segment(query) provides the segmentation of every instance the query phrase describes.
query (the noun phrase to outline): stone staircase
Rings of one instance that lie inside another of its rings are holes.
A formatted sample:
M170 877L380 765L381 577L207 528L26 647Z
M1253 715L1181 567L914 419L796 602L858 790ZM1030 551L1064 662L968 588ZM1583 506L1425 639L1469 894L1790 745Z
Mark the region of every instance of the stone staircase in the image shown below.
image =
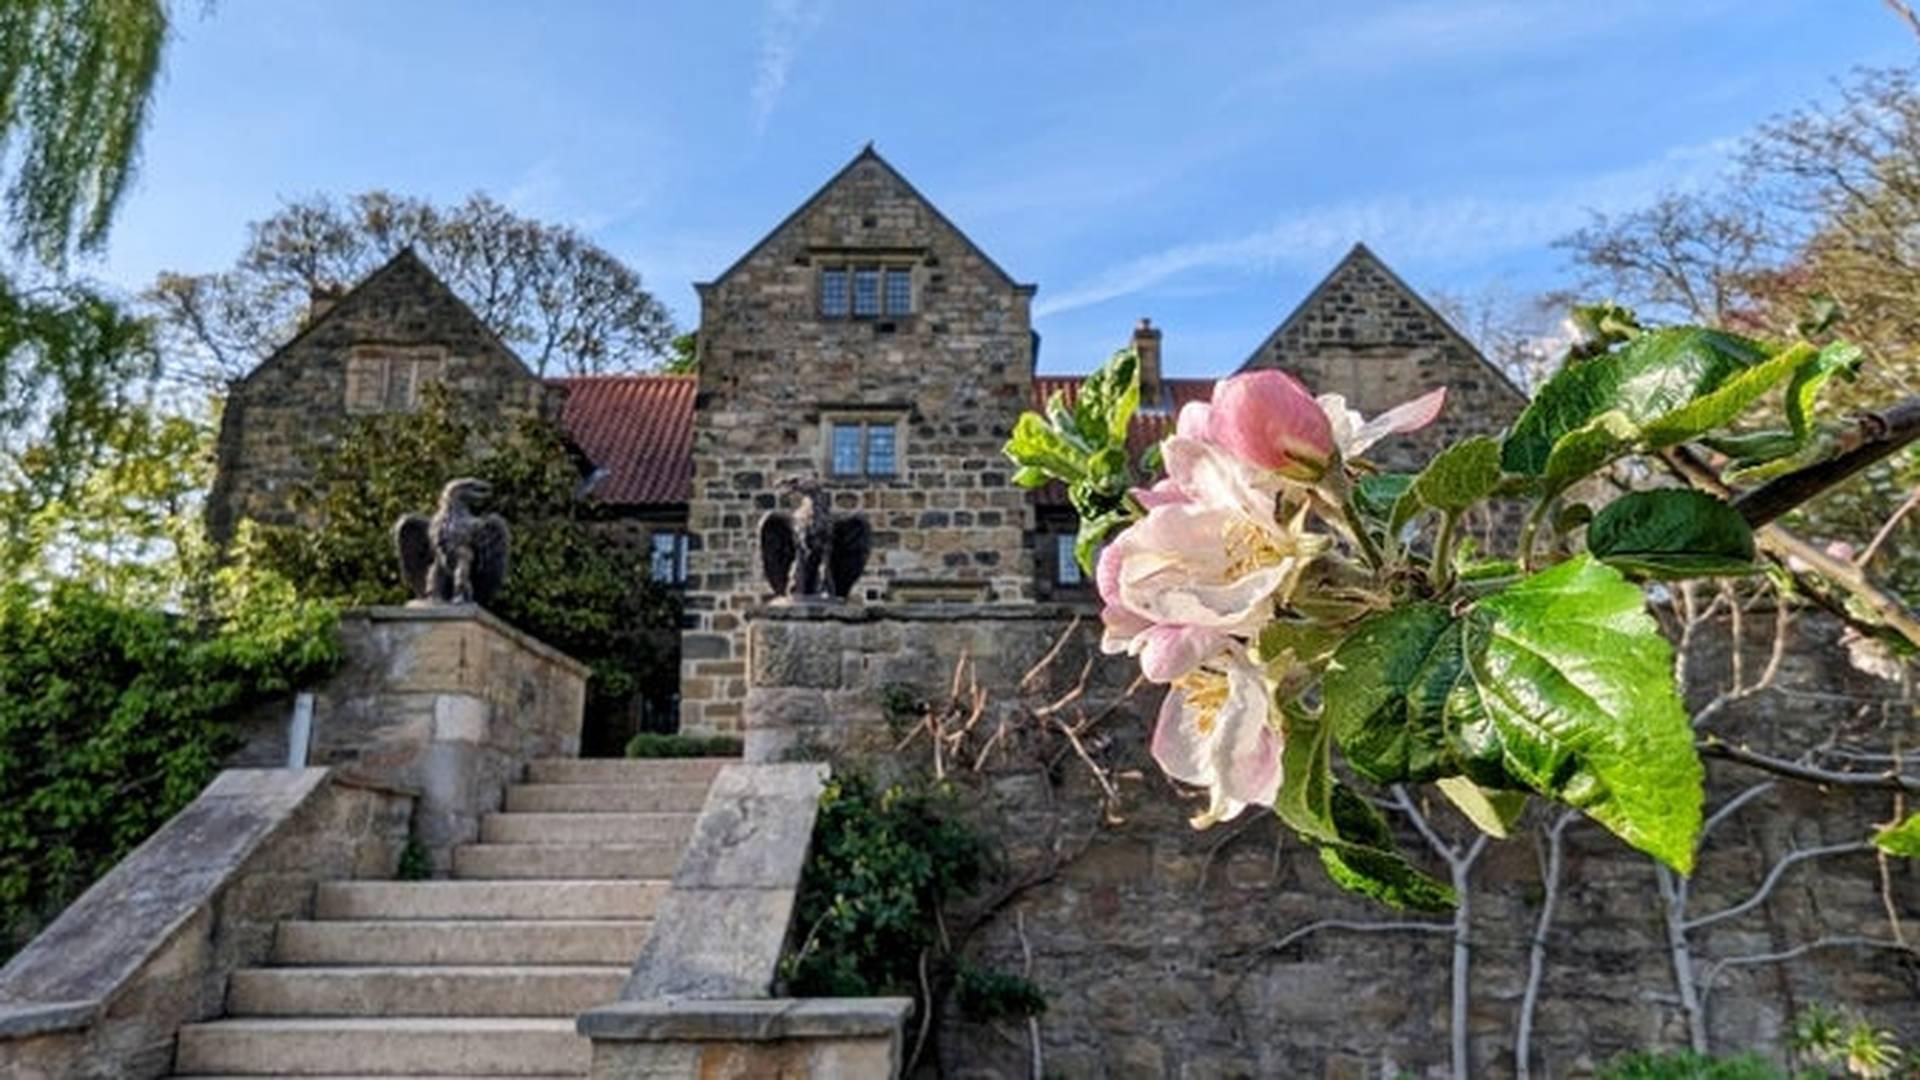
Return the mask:
M225 1019L181 1028L174 1075L199 1077L350 1076L582 1077L589 1069L592 1043L575 1033L575 1014L615 999L643 942L716 772L734 759L534 760L524 783L509 788L504 812L485 817L479 842L455 849L452 879L414 882L338 881L318 886L312 920L279 924L270 967L239 970L230 978Z

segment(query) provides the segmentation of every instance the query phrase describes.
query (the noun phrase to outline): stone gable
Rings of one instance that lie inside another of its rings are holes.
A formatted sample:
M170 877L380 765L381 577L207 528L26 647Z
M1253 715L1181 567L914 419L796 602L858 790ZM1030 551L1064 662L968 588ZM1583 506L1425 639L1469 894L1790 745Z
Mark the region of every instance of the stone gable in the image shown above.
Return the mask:
M308 456L328 445L353 417L412 408L429 382L446 385L459 408L482 421L483 430L522 415L556 416L565 393L543 382L410 250L404 250L311 320L295 337L233 386L223 412L218 444L218 470L208 509L209 531L223 543L243 517L281 525L297 523L288 499L294 487L309 476Z
M1449 389L1448 403L1439 420L1424 430L1383 443L1371 456L1393 469L1417 469L1440 448L1466 435L1499 433L1525 408L1527 397L1364 245L1357 245L1254 352L1240 370L1279 368L1298 376L1316 393L1342 393L1351 405L1369 416L1444 384Z
M862 590L867 598L904 598L930 588L949 598L994 603L1026 601L1033 592L1033 571L1025 540L1032 512L1025 492L1012 486L1000 449L1032 391L1031 287L1015 282L869 147L717 280L701 287L700 390L695 408L687 630L683 638L682 725L690 731L736 731L747 683L742 613L770 595L759 566L757 528L760 516L781 503L774 487L783 476L812 473L826 480L837 511L865 513L874 527L875 549ZM899 272L912 287L910 313L823 315L823 270L862 267ZM896 466L890 477L835 477L829 468L830 430L835 421L892 425Z

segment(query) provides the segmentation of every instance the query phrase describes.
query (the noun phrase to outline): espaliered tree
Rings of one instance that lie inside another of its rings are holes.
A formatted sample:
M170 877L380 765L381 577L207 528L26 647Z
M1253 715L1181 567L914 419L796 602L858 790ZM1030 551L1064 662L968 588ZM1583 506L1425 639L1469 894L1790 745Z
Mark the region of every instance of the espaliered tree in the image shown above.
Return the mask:
M1767 568L1755 533L1782 513L1920 435L1920 401L1842 423L1825 420L1817 407L1823 386L1858 369L1861 352L1845 342L1764 341L1691 325L1646 329L1620 308L1582 311L1589 334L1503 435L1467 437L1443 449L1417 475L1381 472L1363 457L1378 440L1428 424L1444 406L1444 388L1370 419L1274 370L1223 379L1208 402L1188 405L1156 453L1165 477L1140 488L1124 440L1138 398L1137 361L1124 352L1088 380L1077 400L1021 417L1006 448L1022 485L1064 482L1082 519L1078 556L1100 587L1105 650L1136 655L1146 678L1169 685L1151 742L1155 759L1173 779L1208 789L1210 804L1193 822L1203 828L1261 805L1316 848L1335 882L1399 908L1453 910L1459 895L1403 858L1381 813L1334 769L1378 785L1430 784L1487 834L1504 835L1532 797L1568 806L1681 875L1691 871L1703 828L1704 772L1693 723L1676 688L1672 649L1649 610L1642 583L1759 574ZM1525 505L1516 550L1495 554L1455 540L1462 517L1491 500ZM1697 468L1720 487L1655 486L1589 505L1589 482L1636 458L1662 476ZM1845 609L1872 633L1911 653L1906 610L1854 602ZM1886 851L1905 851L1918 827L1910 819L1877 838ZM1780 402L1771 424L1759 425L1762 401ZM1759 481L1737 495L1724 484Z

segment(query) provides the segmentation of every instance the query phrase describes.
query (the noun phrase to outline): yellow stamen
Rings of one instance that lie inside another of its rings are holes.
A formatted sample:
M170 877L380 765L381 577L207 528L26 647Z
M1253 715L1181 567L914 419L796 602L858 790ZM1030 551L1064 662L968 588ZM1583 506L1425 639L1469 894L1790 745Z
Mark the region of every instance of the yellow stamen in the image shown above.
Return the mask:
M1211 735L1217 723L1218 713L1228 699L1228 680L1224 674L1205 670L1196 670L1175 680L1173 686L1183 693L1183 706L1192 719L1198 733L1204 737Z

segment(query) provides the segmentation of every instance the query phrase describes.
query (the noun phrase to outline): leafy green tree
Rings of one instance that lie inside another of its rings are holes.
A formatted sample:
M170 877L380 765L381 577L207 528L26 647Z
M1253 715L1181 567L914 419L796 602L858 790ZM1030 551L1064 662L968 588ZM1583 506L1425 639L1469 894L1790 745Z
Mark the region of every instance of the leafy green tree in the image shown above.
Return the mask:
M585 374L646 368L669 356L675 332L670 312L646 290L639 273L570 227L527 219L481 193L451 207L375 189L340 201L318 195L288 203L273 215L250 226L250 241L231 269L209 274L162 273L145 295L158 316L173 375L216 388L249 370L296 331L313 294L357 281L403 248L412 247L496 334L519 350L538 374Z
M589 715L601 721L595 728L620 728L616 715L630 708L637 694L657 701L671 695L677 683L678 594L649 578L646 560L594 525L579 497L580 469L560 432L548 422L528 420L483 449L470 422L458 414L445 390L435 389L418 412L364 417L353 423L332 447L312 454L312 479L293 492L293 506L314 528L258 528L246 558L299 583L302 594L347 605L403 602L408 598L397 571L390 530L398 516L431 506L444 482L465 474L487 479L494 489L488 509L503 513L513 530L509 579L497 603L499 616L591 666Z
M670 345L671 355L662 366L661 373L685 375L698 374L698 350L697 335L694 331L675 336Z

